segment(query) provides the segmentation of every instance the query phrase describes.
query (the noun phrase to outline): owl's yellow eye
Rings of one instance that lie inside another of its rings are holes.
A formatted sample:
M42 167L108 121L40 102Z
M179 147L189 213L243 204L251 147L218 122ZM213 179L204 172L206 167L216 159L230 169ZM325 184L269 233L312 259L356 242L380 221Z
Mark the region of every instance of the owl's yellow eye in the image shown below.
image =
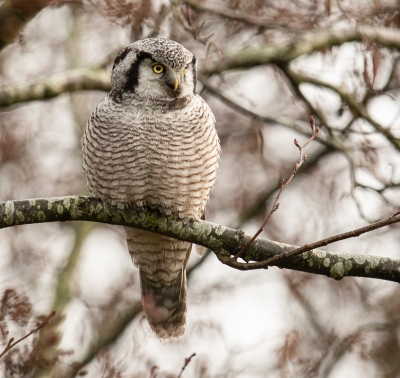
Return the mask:
M185 76L186 74L186 70L185 69L183 73L184 73Z
M162 65L158 64L153 67L153 71L158 74L162 73L164 71L164 67Z

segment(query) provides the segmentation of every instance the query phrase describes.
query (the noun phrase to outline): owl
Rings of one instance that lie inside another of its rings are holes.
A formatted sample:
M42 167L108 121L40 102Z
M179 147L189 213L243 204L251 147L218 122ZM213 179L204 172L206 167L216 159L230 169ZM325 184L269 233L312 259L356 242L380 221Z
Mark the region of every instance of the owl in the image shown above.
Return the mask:
M93 111L86 125L83 140L83 167L90 194L121 208L127 206L155 209L165 215L183 218L204 219L206 204L214 184L219 163L220 147L213 114L206 102L196 93L197 60L191 52L178 43L167 39L154 38L137 41L120 52L113 64L111 80L112 88L110 92ZM186 268L193 244L137 229L125 228L128 248L135 265L139 268L143 309L151 327L159 339L166 341L182 336L185 329L187 307L186 302Z

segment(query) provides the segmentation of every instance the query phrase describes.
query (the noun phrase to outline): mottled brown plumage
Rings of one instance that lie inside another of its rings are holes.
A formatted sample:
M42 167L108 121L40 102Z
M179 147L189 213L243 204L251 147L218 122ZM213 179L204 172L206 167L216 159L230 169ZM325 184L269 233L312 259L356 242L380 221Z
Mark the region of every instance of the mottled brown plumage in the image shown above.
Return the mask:
M215 120L211 110L201 97L195 93L196 83L196 60L192 54L178 43L163 39L148 39L133 43L121 52L115 60L112 75L112 90L94 110L86 125L83 141L83 166L91 195L121 206L153 207L166 214L181 217L202 218L214 182L219 160L219 142L215 127ZM140 271L143 307L151 328L162 341L181 336L184 332L186 316L186 276L185 269L192 247L190 243L131 228L125 228L129 251ZM155 73L161 69L157 65L163 66L162 73Z

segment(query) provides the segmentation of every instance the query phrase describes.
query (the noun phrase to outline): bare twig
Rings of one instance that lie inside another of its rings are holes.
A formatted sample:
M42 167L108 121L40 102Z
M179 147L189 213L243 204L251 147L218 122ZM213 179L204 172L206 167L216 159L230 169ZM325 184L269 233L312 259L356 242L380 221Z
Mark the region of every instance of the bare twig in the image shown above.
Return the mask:
M277 265L283 261L308 251L331 244L338 241L360 236L362 234L396 223L400 222L400 212L397 212L388 218L361 228L357 229L341 234L323 239L314 243L304 245L304 246L296 248L288 252L281 253L263 261L249 264L245 263L240 263L230 258L227 259L222 256L217 256L221 262L237 269L242 270L264 269L272 265Z
M198 2L190 0L184 0L184 3L195 10L203 12L211 13L229 20L237 21L242 22L248 25L261 28L274 29L278 29L286 26L270 20L263 20L259 18L249 14L244 14L241 12L234 11L227 8L218 8L210 6L202 2Z
M288 77L298 85L303 82L322 87L329 89L337 93L341 98L348 106L355 115L366 120L368 122L380 133L384 135L392 144L395 148L400 149L400 139L394 136L390 129L383 126L379 123L373 120L369 115L366 108L362 102L358 102L352 95L343 91L342 89L313 77L298 73L288 68L285 68L285 72Z
M263 230L275 211L279 209L279 199L283 191L288 185L298 171L300 167L307 159L307 155L303 155L304 150L312 140L316 138L319 132L319 128L315 126L315 121L313 116L310 117L310 122L312 130L312 136L302 147L295 138L294 143L299 149L300 153L299 163L296 163L295 168L289 178L286 182L282 178L281 186L270 212L261 227L248 243L234 256L235 259L239 258L249 247L260 234Z
M1 358L11 349L20 342L28 337L35 332L36 332L48 324L53 316L55 316L56 312L57 311L52 311L48 317L36 328L23 337L18 340L14 342L14 338L11 338L8 343L6 347L0 355L0 359Z
M190 362L193 357L196 356L196 353L193 353L190 357L186 358L185 357L185 361L183 366L178 376L177 377L177 378L181 378L183 372Z
M190 15L187 11L183 11L180 9L180 5L176 0L172 0L171 3L172 7L172 11L174 18L180 22L184 29L192 35L194 39L205 45L206 45L208 41L214 33L212 33L205 37L200 37L200 32L205 23L203 22L199 25L194 25L193 21L191 20Z

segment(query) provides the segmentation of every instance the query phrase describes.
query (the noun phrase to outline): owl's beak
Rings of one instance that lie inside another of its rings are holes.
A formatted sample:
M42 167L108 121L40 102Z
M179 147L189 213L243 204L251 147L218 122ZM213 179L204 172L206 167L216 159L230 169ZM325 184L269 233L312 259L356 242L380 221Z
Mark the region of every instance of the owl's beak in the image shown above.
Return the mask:
M175 78L174 87L174 93L178 87L179 83L178 78Z

